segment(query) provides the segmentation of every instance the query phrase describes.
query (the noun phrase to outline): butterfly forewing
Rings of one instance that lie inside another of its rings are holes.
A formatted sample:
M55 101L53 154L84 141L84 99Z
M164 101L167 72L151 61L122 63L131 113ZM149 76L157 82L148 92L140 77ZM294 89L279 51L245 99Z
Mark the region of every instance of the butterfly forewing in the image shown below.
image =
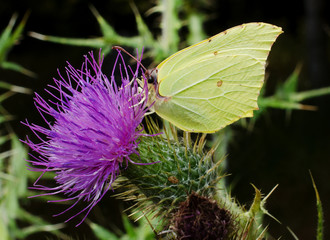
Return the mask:
M161 82L169 74L178 70L202 61L206 61L216 55L248 55L259 60L264 64L274 41L282 31L280 28L270 24L262 23L249 23L231 28L212 37L182 50L171 56L158 65L158 82Z

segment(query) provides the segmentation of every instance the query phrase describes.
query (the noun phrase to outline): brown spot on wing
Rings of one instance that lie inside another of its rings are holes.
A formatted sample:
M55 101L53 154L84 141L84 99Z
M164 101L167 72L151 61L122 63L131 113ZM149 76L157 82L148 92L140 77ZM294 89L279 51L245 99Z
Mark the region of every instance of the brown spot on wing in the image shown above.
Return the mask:
M217 83L217 87L221 87L223 83L222 79L221 81L220 79Z

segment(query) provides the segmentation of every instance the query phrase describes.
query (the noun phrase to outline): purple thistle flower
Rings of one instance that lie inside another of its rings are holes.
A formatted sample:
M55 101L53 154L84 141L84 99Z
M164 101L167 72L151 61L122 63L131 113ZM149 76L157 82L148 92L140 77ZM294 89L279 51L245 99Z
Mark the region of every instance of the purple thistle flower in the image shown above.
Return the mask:
M135 79L141 74L145 80L140 64L138 63L135 71L126 66L122 56L119 51L110 80L101 71L103 57L99 56L99 63L94 59L92 51L89 56L85 56L85 61L80 69L76 69L69 64L66 68L67 80L59 72L60 80L54 79L55 84L48 86L54 91L45 90L57 101L45 100L36 93L34 98L36 107L48 126L47 128L34 124L30 124L27 120L24 124L29 127L41 142L36 144L28 138L24 142L36 153L29 162L33 165L29 170L43 172L31 188L48 192L36 196L47 195L64 194L68 198L61 200L48 201L55 202L75 200L74 204L56 216L60 215L74 207L80 201L88 202L87 206L70 218L66 222L83 212L87 212L77 227L81 224L95 205L101 200L123 168L127 167L128 163L139 164L130 159L130 154L138 154L137 150L139 137L145 135L141 123L145 113L148 109L147 105L147 84L141 89ZM38 182L45 172L55 172L56 187L41 186ZM121 86L117 86L115 79L115 71L118 67L122 82ZM46 115L52 116L53 125L46 119Z

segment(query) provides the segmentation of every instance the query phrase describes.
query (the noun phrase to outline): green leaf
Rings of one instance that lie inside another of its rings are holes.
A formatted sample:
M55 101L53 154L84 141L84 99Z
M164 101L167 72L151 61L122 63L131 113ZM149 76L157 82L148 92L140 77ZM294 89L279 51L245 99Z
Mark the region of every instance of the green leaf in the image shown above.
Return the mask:
M6 89L16 93L30 94L32 93L31 89L15 85L7 83L7 82L0 81L0 88Z
M190 45L194 44L203 40L204 39L208 38L207 37L204 31L203 25L203 21L205 17L204 15L197 12L194 12L190 14L188 18L188 22L189 34L187 39L187 43Z
M1 216L0 214L0 239L6 240L10 240L8 230L6 226L6 222L5 224L3 217L3 213ZM0 209L1 211L1 206Z
M6 57L8 52L12 46L13 44L11 34L17 18L17 14L14 14L10 20L9 24L1 34L0 39L0 63L2 63Z
M135 16L137 27L139 35L140 36L142 37L141 41L141 47L146 46L152 47L151 48L151 50L160 48L159 44L158 42L154 40L153 36L145 22L143 20L136 6L133 2L130 2L131 7Z
M292 109L299 110L314 110L318 109L314 106L301 104L298 102L280 99L275 96L271 96L271 97L264 98L260 98L258 101L260 108L276 108L286 110L294 110Z
M155 239L155 235L149 226L146 225L146 221L138 221L139 226L136 226L131 222L130 221L126 215L123 215L123 222L125 230L125 234L123 234L119 237L118 237L113 233L101 226L95 223L91 223L89 224L94 233L97 237L100 240L128 240L132 239L145 240L151 240ZM156 223L157 219L154 219L153 223Z
M35 77L34 73L26 69L18 64L6 61L6 60L8 53L14 45L18 42L20 37L21 37L23 31L28 17L29 16L29 12L27 12L24 16L22 20L14 30L14 28L17 18L17 14L14 14L11 19L8 25L2 33L0 37L0 67L16 71L31 77Z
M27 76L34 78L37 76L35 73L29 70L18 64L13 62L3 61L1 66L4 70L5 69L16 71L21 73Z
M183 4L183 2L179 0L168 1L166 0L162 0L159 7L162 13L162 19L161 26L162 30L161 41L162 48L166 55L167 56L174 53L178 51L178 45L180 40L179 37L178 32L182 25L178 15L179 11Z
M24 239L28 236L35 233L40 232L50 232L64 240L67 240L72 239L60 231L58 230L63 228L66 225L62 223L58 224L50 224L46 221L39 217L32 214L21 208L20 208L18 212L18 219L22 220L22 221L30 223L30 226L22 228L21 227L15 230L15 232L20 238Z
M5 142L9 140L9 135L5 136L0 136L0 146L5 143ZM1 123L2 123L1 119L0 122ZM0 116L1 118L1 114ZM0 163L1 165L1 161Z
M291 99L298 102L311 98L318 97L330 94L330 87L325 87L321 88L312 90L297 92L299 93L292 94Z
M291 114L290 110L317 110L317 107L300 103L301 102L307 99L318 97L330 94L330 87L327 87L305 91L297 92L298 81L301 68L299 64L294 71L283 84L278 87L274 95L269 97L260 97L258 101L260 108L268 108L268 107L281 109L288 110L288 114Z
M104 46L104 42L103 38L99 37L100 38L93 38L89 39L83 38L70 38L51 36L45 35L34 32L29 32L29 36L44 41L48 41L56 43L63 44L78 46L88 47L97 48L101 48Z
M90 5L90 8L92 12L96 18L99 24L101 31L103 35L106 39L109 38L119 37L119 36L111 25L107 23L105 19L100 15L94 6Z
M12 96L14 93L15 92L11 92L10 91L6 92L0 95L0 103Z
M285 99L290 99L291 92L292 93L297 91L297 90L299 75L301 71L301 66L299 63L293 72L283 84L279 89L278 94L279 94Z
M133 224L130 221L126 215L123 215L123 222L125 230L128 236L132 238L136 237L136 235Z
M135 48L141 48L143 43L142 37L138 36L130 37L124 37L116 33L116 32L97 11L92 5L91 10L95 16L100 26L101 31L104 37L92 38L87 39L85 38L69 38L53 36L45 35L34 32L29 33L30 36L40 40L53 42L56 43L77 46L89 47L98 49L102 48L102 50L105 55L109 53L111 46L116 45L123 45Z
M323 228L324 220L323 213L323 209L319 194L313 177L311 171L309 171L316 197L316 203L318 218L317 230L316 237L317 240L323 240Z
M100 240L119 240L120 238L116 236L116 235L99 225L95 223L90 223L89 225L91 228L96 237Z
M7 167L8 175L12 176L12 179L6 182L4 187L6 188L5 196L3 199L3 203L6 209L7 215L10 219L15 219L18 215L17 213L20 207L18 201L21 196L25 195L27 188L27 173L24 159L27 157L27 151L26 149L16 136L12 134L11 137L11 152L9 160L9 166Z

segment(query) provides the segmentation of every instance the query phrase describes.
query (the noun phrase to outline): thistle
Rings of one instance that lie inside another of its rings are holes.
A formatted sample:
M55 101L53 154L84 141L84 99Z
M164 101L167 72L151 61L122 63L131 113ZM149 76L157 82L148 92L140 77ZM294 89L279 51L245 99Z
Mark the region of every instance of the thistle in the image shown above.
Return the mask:
M230 196L223 183L223 178L227 175L222 172L222 165L224 158L216 159L214 154L216 146L205 152L205 133L192 142L190 133L184 133L182 138L178 137L176 130L173 126L164 128L164 134L151 137L142 137L138 148L139 154L130 156L134 159L140 159L144 163L160 162L156 164L144 166L134 165L127 169L116 181L114 186L119 192L115 196L120 199L136 202L130 209L132 217L138 219L145 216L159 219L157 226L152 226L159 230L157 234L160 239L166 235L165 239L215 239L224 240L231 239L250 240L261 239L266 236L266 229L261 222L264 214L270 215L264 206L270 194L263 198L260 191L255 187L256 194L253 203L247 211L244 206L240 206L235 199ZM150 133L160 132L158 128L151 120L148 126Z
M68 63L66 70L66 78L59 73L60 79L54 79L54 83L47 92L53 100L44 100L37 92L34 99L36 107L48 127L44 127L27 122L23 123L28 126L39 140L39 142L33 142L28 136L25 142L33 151L30 170L42 173L31 188L47 192L39 195L47 195L64 194L67 198L48 202L57 202L75 200L74 204L58 215L70 210L80 201L87 202L87 206L71 217L67 221L84 212L85 216L78 225L85 219L90 211L105 195L112 185L117 176L131 164L146 164L138 162L140 158L131 158L132 154L138 155L139 138L145 135L141 122L147 110L146 101L148 97L147 88L141 89L135 79L142 74L139 63L134 71L126 66L120 52L117 57L110 80L101 71L103 58L100 54L97 63L92 52L85 56L85 61L80 69L76 69ZM38 183L39 179L47 172L55 172L56 187L43 186ZM121 79L121 86L116 85L115 72L119 72Z
M176 134L176 130L172 127L172 132L165 130L164 134L155 136L153 138L141 137L141 142L138 149L140 155L132 155L132 158L139 158L145 163L160 162L156 164L147 166L133 166L128 169L122 175L126 178L119 178L116 182L116 187L122 192L115 195L119 198L126 200L133 200L137 203L132 207L132 215L137 218L147 215L161 219L159 225L162 230L174 232L179 236L186 232L180 227L186 225L179 220L184 218L180 211L185 212L182 208L185 202L194 197L205 200L211 202L213 211L216 207L221 213L226 213L224 226L220 226L225 236L233 228L235 220L232 220L230 213L223 209L219 208L214 198L217 192L217 185L220 179L226 176L220 172L221 161L215 161L213 158L214 148L207 152L204 151L206 133L196 139L196 143L192 146L189 132L185 134L185 140L179 138ZM155 125L151 122L148 126L151 133L160 132Z

